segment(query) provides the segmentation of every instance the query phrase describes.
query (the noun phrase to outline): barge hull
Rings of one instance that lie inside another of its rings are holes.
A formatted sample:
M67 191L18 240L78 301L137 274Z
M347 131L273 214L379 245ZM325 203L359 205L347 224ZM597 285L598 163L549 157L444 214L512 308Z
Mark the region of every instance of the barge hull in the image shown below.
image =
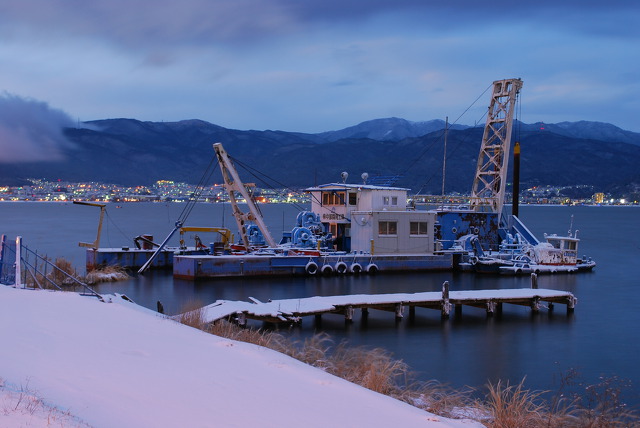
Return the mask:
M396 272L435 271L453 270L453 258L451 254L437 255L393 254L381 255L364 255L298 256L231 255L214 256L173 255L173 274L175 278L191 280L222 277L259 276L297 276L310 275L321 276L325 274L349 274L352 270L358 271L356 264L359 265L361 274L380 272ZM315 264L315 273L310 273L310 264Z
M88 249L86 252L86 268L88 272L98 268L109 266L120 266L127 269L136 270L143 266L152 256L156 250L154 249L121 248L101 248L99 249ZM174 255L177 250L174 248L168 248L160 252L153 261L151 267L157 269L171 269L173 265ZM196 251L190 251L191 255Z

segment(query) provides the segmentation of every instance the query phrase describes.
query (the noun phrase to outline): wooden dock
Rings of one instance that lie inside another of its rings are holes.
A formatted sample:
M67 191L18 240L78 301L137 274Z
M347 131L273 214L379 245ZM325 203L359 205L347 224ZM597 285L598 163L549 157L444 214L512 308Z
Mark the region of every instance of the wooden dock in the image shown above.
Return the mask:
M567 313L573 312L578 299L570 292L538 288L523 289L473 290L465 291L449 291L449 284L445 281L441 292L433 292L332 296L277 300L266 302L262 302L250 297L251 302L221 300L202 308L204 321L208 323L226 319L245 325L248 319L274 323L299 323L305 316L315 316L318 321L323 314L339 314L344 316L346 322L351 322L357 309L361 309L363 317L367 316L370 308L394 313L396 320L401 320L407 307L410 319L415 318L415 308L426 308L440 311L442 318L449 318L452 308L457 316L461 315L463 306L485 309L488 317L501 314L503 303L530 307L533 312L539 312L546 302L546 308L551 311L556 303L567 305Z

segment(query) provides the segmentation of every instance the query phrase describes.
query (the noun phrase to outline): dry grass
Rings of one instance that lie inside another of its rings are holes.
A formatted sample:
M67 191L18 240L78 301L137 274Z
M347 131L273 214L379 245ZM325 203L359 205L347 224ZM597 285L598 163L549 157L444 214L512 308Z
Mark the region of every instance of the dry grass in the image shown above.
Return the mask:
M389 352L381 348L369 349L362 347L352 347L342 342L330 356L328 371L338 376L369 389L383 394L395 396L401 395L401 385L405 384L408 378L409 368L403 361L394 359Z
M204 320L201 302L191 302L182 308L181 314L174 317L178 321L221 337L250 343L276 350L299 360L374 391L388 395L430 412L444 417L473 419L491 428L527 428L531 427L564 428L615 428L639 426L638 413L625 407L620 400L620 386L610 381L597 385L588 386L582 396L566 397L562 386L550 402L542 398L546 393L525 389L524 378L517 386L499 381L495 384L488 384L486 396L479 398L477 392L470 388L457 390L436 381L422 382L416 381L407 364L394 358L388 351L379 348L353 347L344 342L336 346L326 333L317 334L302 341L294 341L276 332L250 329L225 321L207 325Z
M182 306L179 314L173 317L177 321L188 326L202 330L206 331L207 327L204 317L204 310L202 302L197 300L193 300L186 303Z
M77 278L77 272L73 267L71 262L63 258L56 258L54 263L46 256L44 256L41 263L35 264L39 272L34 272L33 269L27 269L25 284L28 287L36 288L53 289L63 288L66 286L73 285L74 281L69 277Z
M102 268L96 269L88 273L86 277L84 278L84 282L88 284L95 284L103 282L113 282L117 281L126 280L130 278L130 276L125 268L118 266L107 266Z
M524 380L517 385L509 385L509 383L503 384L500 380L495 384L488 384L488 393L485 405L491 415L492 421L490 425L493 428L537 428L547 426L549 420L546 410L546 406L541 398L542 392L533 392L524 388Z
M4 419L3 416L15 421L16 414L21 422L19 426L33 426L62 427L67 428L76 427L88 428L91 426L72 415L70 411L63 411L47 403L40 397L38 393L29 387L29 379L26 384L14 389L8 388L0 377L0 419Z

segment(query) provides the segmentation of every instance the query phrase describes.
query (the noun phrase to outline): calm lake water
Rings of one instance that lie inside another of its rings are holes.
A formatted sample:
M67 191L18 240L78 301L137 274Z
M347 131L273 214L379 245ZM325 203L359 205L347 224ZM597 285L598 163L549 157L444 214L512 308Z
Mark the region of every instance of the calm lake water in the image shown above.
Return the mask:
M539 287L571 291L578 299L575 313L567 316L564 305L557 305L553 314L544 310L533 316L528 308L505 306L502 318L487 318L483 310L464 307L462 318L441 321L438 311L417 308L414 324L407 319L397 324L390 313L371 311L365 324L357 316L354 323L346 325L342 316L324 316L320 329L316 329L313 318L305 319L300 327L282 328L282 333L303 338L324 330L337 342L346 339L351 344L385 348L404 361L423 379L437 379L457 387L466 385L477 387L499 379L518 382L526 376L526 385L533 389L548 390L558 388L560 376L572 368L579 372L581 383L598 383L600 378L616 376L632 383L625 395L629 404L640 405L640 369L638 363L640 352L640 283L636 263L640 263L640 207L570 207L522 206L520 218L541 239L544 232L566 234L573 216L580 241L579 253L594 257L598 264L594 272L538 277ZM436 291L448 280L452 290L518 288L531 286L528 277L479 276L468 273L438 273L325 278L221 279L193 282L173 279L170 273L152 272L131 280L98 286L100 293L124 293L138 303L155 310L157 301L161 300L167 313L177 313L186 302L197 300L204 305L219 299L244 300L251 296L261 300L343 294ZM62 203L0 203L0 232L12 239L21 234L27 247L52 257L64 257L84 272L84 249L77 246L79 241L90 242L96 238L99 208ZM133 203L108 206L101 246L133 246L132 238L140 234L151 234L159 242L169 233L184 204ZM198 204L185 225L192 226L225 226L236 230L229 206L218 204ZM293 205L261 205L272 234L279 239L283 230L290 230L298 211ZM201 234L204 243L213 240Z

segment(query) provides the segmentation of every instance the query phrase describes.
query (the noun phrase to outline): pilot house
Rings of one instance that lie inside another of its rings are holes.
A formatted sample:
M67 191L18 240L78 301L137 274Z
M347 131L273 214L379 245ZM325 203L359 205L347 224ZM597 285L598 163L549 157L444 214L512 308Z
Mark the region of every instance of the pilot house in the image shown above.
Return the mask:
M312 196L312 211L318 215L327 233L331 233L335 239L334 244L337 250L360 252L369 252L373 254L431 254L434 250L434 229L436 218L435 212L407 209L407 189L383 186L332 183L306 189Z

